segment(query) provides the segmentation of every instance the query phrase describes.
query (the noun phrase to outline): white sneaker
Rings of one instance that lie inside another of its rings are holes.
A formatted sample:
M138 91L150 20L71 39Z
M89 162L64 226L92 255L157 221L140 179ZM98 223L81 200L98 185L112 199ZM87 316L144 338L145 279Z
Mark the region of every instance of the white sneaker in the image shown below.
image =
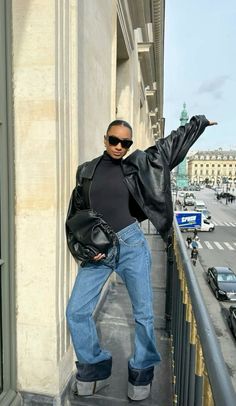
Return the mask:
M138 386L132 385L129 381L128 383L128 398L136 401L143 400L149 397L151 390L151 386L150 384L143 386Z
M110 382L109 379L105 379L103 380L88 382L87 382L76 380L76 389L77 395L82 396L90 396L96 393L102 389L103 388L109 385Z

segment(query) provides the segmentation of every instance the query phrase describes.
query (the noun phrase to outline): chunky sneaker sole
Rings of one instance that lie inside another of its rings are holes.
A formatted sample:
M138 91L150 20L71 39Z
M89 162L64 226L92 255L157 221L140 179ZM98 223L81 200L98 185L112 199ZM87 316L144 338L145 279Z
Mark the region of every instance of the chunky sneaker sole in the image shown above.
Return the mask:
M75 385L75 391L78 396L90 396L96 393L105 387L109 385L110 382L109 379L105 379L103 380L89 382L87 382L76 380Z
M138 386L132 385L129 381L128 384L128 398L132 400L137 401L143 400L149 397L151 390L151 386L150 384L143 386Z

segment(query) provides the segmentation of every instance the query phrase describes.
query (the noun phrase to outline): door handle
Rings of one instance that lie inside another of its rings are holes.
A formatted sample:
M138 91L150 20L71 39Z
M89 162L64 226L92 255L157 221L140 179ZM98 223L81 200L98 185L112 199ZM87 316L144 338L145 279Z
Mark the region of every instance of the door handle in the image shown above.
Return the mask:
M0 261L0 266L4 264L4 262L1 258Z

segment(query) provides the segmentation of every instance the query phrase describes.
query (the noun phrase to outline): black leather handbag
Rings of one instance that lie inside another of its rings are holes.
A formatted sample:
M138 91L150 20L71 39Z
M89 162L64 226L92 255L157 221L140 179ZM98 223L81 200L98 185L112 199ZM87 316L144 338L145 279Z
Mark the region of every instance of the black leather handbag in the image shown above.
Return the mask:
M106 256L110 247L119 246L119 241L117 235L102 217L102 215L91 209L83 209L83 202L81 198L81 191L79 185L73 190L69 205L66 222L66 234L68 247L75 260L83 261L84 264L91 260L99 253L104 253Z

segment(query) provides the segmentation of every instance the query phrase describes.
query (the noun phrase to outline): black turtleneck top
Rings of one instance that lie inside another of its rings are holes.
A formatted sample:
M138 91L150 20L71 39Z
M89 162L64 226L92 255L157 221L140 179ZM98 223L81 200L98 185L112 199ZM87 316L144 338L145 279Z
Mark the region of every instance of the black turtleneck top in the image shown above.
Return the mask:
M135 218L131 216L129 206L129 192L126 185L121 165L121 159L114 159L105 152L95 171L91 186L90 195L91 208L101 214L106 222L110 225L115 232L117 232L135 222Z

